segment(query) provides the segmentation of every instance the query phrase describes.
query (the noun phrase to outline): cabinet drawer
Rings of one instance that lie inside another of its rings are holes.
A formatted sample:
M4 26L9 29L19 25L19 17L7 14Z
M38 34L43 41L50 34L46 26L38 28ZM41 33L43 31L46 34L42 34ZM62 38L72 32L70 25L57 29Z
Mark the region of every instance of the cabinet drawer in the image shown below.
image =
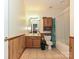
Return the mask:
M40 47L40 39L34 39L33 42L33 47Z

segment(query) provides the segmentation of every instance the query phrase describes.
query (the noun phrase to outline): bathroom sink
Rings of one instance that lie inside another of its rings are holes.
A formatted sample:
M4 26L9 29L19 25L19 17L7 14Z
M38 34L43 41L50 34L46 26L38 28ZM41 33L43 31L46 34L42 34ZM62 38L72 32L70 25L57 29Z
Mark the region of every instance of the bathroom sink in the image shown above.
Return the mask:
M42 36L40 34L34 33L28 33L30 34L26 34L26 36Z

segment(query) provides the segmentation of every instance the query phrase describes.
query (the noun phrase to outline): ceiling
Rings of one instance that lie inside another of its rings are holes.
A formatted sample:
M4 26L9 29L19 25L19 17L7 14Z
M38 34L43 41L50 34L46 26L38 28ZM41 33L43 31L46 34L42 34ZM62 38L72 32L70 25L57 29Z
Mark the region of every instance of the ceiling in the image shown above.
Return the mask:
M69 1L71 0L25 0L26 12L33 13L38 12L38 13L42 12L40 13L44 13L48 12L50 14L51 12L54 16L55 15L61 11L62 11L66 8L69 7L70 3Z

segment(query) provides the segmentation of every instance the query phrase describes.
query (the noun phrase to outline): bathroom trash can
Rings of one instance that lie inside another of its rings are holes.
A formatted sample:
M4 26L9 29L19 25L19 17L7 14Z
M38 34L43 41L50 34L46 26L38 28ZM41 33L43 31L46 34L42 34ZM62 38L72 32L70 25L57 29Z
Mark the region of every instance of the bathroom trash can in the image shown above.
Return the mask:
M46 41L45 40L41 40L41 48L42 50L46 50Z

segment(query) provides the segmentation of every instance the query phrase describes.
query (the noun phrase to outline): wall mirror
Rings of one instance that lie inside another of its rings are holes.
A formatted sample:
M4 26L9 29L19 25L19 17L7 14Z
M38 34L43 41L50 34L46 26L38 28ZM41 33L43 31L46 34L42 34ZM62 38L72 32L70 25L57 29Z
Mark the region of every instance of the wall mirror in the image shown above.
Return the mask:
M40 28L40 19L37 17L31 17L28 19L28 23L29 22L27 26L29 29L28 28L29 33L38 33Z

